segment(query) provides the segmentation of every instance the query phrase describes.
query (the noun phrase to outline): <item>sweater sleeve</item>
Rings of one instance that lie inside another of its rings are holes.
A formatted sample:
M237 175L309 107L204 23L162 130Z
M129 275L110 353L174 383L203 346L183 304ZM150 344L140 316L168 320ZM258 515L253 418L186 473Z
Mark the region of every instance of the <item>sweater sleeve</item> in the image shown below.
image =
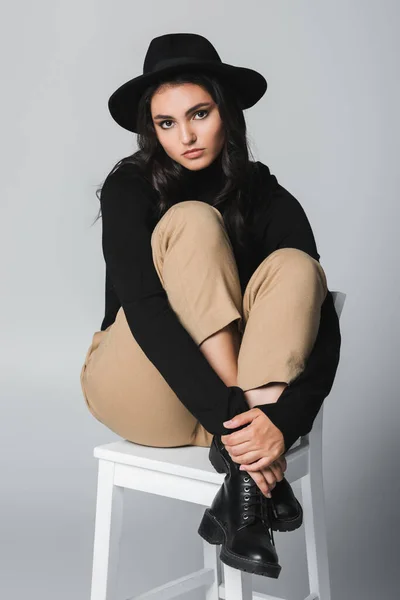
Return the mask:
M321 308L320 325L315 343L306 363L305 368L295 380L285 388L277 402L258 406L282 432L286 451L291 447L298 438L310 432L314 421L322 405L332 388L340 358L341 336L338 316L334 306L332 294L329 290ZM264 210L263 233L261 241L264 255L267 256L276 249L287 247L297 248L306 252L319 262L320 256L317 251L315 240L309 221L299 201L277 182L273 175L275 183L270 191Z
M228 387L213 369L193 339L181 323L169 304L167 294L162 285L153 262L151 245L152 199L153 188L130 164L121 166L107 177L103 185L100 198L102 217L102 249L107 268L131 332L140 347L184 405L210 433L224 435L233 432L223 426L223 422L248 409L243 390L237 386Z

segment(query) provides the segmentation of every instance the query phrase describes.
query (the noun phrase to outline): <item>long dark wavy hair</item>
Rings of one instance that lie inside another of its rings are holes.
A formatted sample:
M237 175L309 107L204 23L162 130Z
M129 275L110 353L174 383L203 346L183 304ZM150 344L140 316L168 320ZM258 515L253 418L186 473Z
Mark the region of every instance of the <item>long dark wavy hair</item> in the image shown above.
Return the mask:
M162 78L146 89L139 102L137 118L137 138L138 150L133 154L123 158L116 163L108 175L110 175L125 163L131 163L137 166L145 179L149 181L156 192L158 200L155 206L158 220L179 197L180 183L185 171L184 167L169 157L158 140L152 118L150 109L152 96L162 83L172 84L193 83L201 86L207 90L217 105L225 132L225 140L220 157L225 184L215 198L213 204L216 207L224 205L223 215L224 223L229 234L234 250L246 247L247 217L250 211L251 196L249 192L249 187L254 161L248 140L245 119L237 97L227 82L212 74L190 71ZM102 186L95 191L99 200L104 180ZM101 208L96 218L92 225L101 217Z

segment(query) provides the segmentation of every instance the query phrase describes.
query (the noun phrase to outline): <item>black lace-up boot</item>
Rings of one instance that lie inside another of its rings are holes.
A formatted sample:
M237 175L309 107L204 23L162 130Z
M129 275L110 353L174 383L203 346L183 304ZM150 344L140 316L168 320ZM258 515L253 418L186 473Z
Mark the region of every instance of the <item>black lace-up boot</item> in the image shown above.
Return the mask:
M281 482L277 482L271 493L271 507L272 511L271 520L271 528L275 531L285 532L286 531L292 531L300 527L303 521L303 511L301 506L295 496L291 486L284 477ZM210 448L209 455L209 460L218 473L228 473L231 459L223 444L219 435L214 435ZM262 496L266 501L270 500L263 495Z
M206 509L198 529L199 535L212 544L221 544L220 560L230 566L247 572L274 578L278 578L281 568L279 564L271 526L271 501L264 496L248 473L239 470L239 465L230 460L227 474L210 507Z

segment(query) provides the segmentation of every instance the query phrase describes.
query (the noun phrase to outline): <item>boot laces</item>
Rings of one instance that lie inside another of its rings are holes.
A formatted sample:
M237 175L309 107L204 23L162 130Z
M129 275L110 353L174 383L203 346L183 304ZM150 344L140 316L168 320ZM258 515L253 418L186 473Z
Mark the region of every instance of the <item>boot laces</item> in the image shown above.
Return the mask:
M250 517L261 519L267 527L268 527L272 542L274 544L273 530L271 524L274 512L272 503L272 499L266 498L255 482L247 473L242 480L246 485L244 486L243 507L244 511L242 515L245 523ZM249 509L249 507L253 507L253 510Z

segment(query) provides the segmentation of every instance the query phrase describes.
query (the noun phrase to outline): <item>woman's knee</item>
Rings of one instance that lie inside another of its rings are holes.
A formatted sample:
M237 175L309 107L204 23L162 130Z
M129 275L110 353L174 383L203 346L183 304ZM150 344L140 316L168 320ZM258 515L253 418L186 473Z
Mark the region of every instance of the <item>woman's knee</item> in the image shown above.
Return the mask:
M305 251L296 248L289 247L278 249L269 255L265 260L269 264L273 264L281 270L289 272L291 276L299 278L303 282L307 282L311 284L317 280L323 291L323 297L325 298L328 292L326 275L322 266L318 261Z
M221 229L224 225L223 217L218 209L204 202L197 200L187 200L172 205L160 219L153 231L152 237L158 232L163 233L167 230L174 229L187 232L194 241L198 236L204 242L205 240L209 241L221 235Z

